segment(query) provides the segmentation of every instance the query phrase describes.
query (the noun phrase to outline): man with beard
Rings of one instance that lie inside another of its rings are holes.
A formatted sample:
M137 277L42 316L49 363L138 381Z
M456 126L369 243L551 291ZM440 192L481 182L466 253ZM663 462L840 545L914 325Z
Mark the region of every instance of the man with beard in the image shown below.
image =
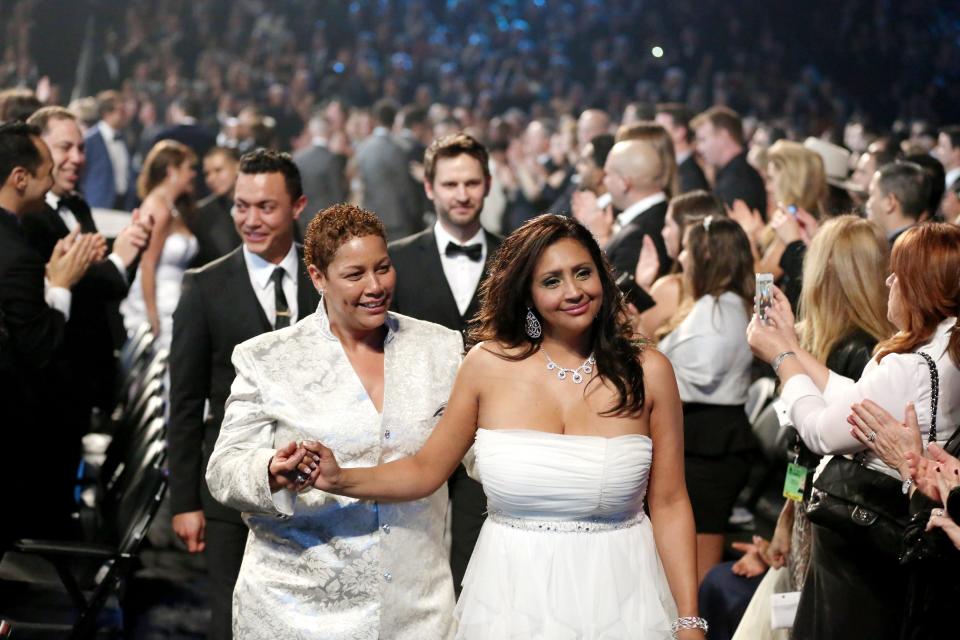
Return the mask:
M392 307L396 312L463 331L479 309L479 287L488 270L490 262L500 244L500 239L482 228L479 219L490 185L489 160L486 148L469 134L455 133L434 141L426 151L424 161L424 187L427 196L433 203L438 220L433 227L389 244L389 251L397 272L397 281ZM486 500L480 484L469 478L462 464L448 482L451 505L452 536L451 565L455 591L459 594L461 581L484 519Z

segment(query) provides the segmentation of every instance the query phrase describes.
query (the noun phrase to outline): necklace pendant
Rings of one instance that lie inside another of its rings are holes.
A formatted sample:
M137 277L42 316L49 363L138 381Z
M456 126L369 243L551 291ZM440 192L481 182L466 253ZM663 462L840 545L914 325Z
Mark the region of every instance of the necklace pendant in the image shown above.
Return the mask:
M560 380L564 380L566 377L566 370L565 370L561 368L558 372L557 376Z
M572 380L575 384L579 384L582 382L583 378L581 374L577 372L574 372L572 376Z
M548 370L553 370L555 369L557 365L551 361L552 362L548 362L547 366Z
M583 372L586 374L591 374L593 370L592 366L588 365L586 365L582 367Z

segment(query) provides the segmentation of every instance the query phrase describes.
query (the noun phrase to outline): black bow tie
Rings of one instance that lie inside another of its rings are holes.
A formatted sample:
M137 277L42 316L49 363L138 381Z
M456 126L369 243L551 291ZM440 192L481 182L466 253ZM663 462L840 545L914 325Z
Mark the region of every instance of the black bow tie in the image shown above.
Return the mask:
M58 209L66 208L72 212L75 212L84 205L82 197L76 194L71 194L60 199L58 205Z
M478 243L469 245L460 245L450 241L445 248L445 255L449 257L454 257L458 255L464 255L473 261L478 262L482 259L483 248L482 244Z

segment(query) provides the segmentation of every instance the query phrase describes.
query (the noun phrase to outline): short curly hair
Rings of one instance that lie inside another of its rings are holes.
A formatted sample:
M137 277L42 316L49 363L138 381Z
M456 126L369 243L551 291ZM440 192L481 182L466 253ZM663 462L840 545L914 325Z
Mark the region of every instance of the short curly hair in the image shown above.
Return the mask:
M304 260L308 268L311 264L324 273L340 247L352 238L377 235L386 241L386 233L384 225L375 214L355 205L340 203L331 206L319 212L308 225L304 241Z

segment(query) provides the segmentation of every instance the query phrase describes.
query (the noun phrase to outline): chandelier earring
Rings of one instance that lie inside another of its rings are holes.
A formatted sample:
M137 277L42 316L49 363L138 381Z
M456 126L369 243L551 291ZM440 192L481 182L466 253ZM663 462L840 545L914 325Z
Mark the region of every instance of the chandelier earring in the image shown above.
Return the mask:
M542 327L540 322L529 306L525 319L525 332L529 338L536 339L542 336Z

